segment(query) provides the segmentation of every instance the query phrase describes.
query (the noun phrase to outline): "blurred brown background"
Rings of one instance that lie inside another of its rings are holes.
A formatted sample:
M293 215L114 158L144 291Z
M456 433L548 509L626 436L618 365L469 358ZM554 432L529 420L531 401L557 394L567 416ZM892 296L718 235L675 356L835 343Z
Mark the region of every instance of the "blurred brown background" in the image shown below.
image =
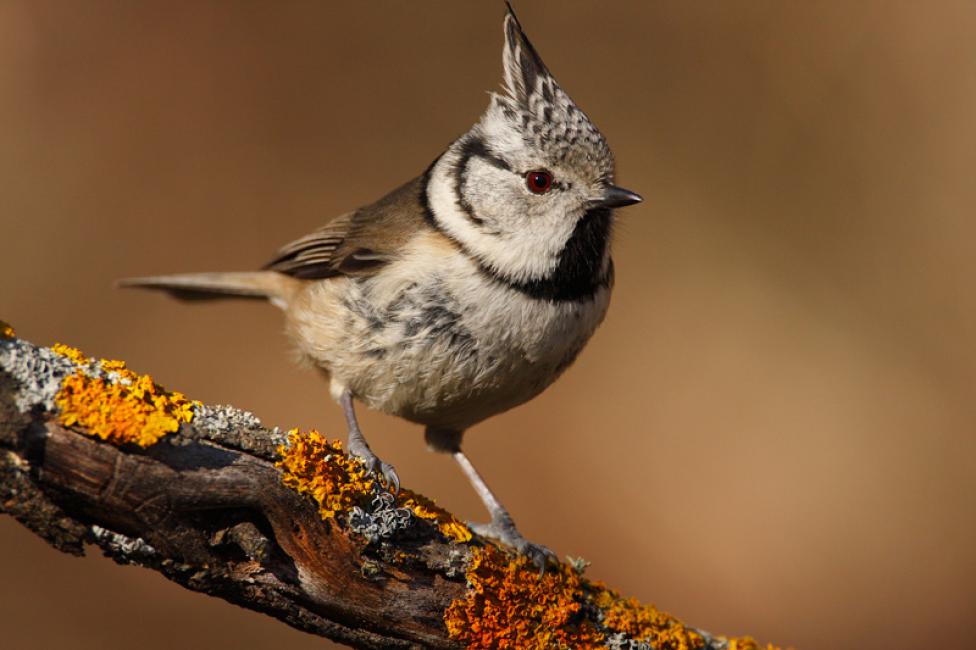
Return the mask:
M976 3L551 3L517 2L525 28L564 87L605 132L618 157L620 183L645 195L644 205L624 211L616 245L618 287L608 320L573 369L541 398L472 430L467 447L530 538L594 562L589 574L713 632L744 633L802 649L962 647L976 615L976 394L976 293L971 289L976 267ZM186 306L155 295L113 291L111 280L131 274L255 268L279 245L415 175L476 119L499 82L502 3L84 2L26 0L0 3L0 315L35 343L70 342L93 354L121 359L196 398L248 407L270 424L344 430L318 376L291 366L277 310L252 303ZM217 600L186 591L147 571L61 556L6 518L0 520L0 621L4 648L323 648L329 644ZM405 481L470 519L484 517L477 499L448 459L426 453L418 427L373 414L364 417L374 449L395 463Z

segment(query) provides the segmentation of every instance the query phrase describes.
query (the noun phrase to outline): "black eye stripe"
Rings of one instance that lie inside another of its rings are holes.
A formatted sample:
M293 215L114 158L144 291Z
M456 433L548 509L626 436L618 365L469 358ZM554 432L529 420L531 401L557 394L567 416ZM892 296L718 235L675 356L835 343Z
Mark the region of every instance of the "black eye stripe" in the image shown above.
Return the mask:
M458 165L467 165L468 161L473 157L477 157L500 169L508 171L513 171L508 162L491 152L487 147L482 139L476 137L472 137L465 142L460 150L461 158Z
M516 170L505 160L489 150L482 139L478 137L473 137L465 141L460 152L461 156L458 162L456 173L461 174L465 173L471 158L479 158L495 167L512 173L523 178L531 171L536 169ZM572 188L572 183L559 180L554 177L550 189L564 191Z

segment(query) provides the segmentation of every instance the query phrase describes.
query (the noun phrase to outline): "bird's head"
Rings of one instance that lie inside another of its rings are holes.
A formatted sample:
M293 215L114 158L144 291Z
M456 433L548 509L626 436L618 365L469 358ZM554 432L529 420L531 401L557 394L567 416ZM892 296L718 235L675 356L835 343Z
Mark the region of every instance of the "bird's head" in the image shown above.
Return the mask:
M484 267L505 281L531 289L556 282L567 286L555 289L557 299L574 297L568 293L586 293L610 278L609 240L612 224L612 209L639 202L640 196L614 185L614 157L603 135L560 87L525 34L510 7L504 19L504 93L492 93L488 109L471 130L454 142L431 169L427 189L428 202L437 224Z

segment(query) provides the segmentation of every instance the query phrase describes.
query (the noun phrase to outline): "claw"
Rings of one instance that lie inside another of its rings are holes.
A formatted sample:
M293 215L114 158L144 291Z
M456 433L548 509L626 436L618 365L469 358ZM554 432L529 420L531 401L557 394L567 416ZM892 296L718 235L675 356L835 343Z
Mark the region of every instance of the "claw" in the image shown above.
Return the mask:
M351 455L359 460L363 465L367 473L383 481L392 488L394 496L399 495L400 485L400 480L395 468L391 465L382 461L369 449L355 448L357 449L350 448L349 451Z
M519 551L528 557L531 562L539 569L539 577L541 578L545 573L547 565L551 562L557 564L559 560L555 553L548 548L542 545L531 543L527 543L526 548Z
M545 546L528 541L510 522L494 522L485 524L468 523L469 528L478 535L498 541L515 549L519 554L524 556L538 568L540 578L544 575L547 565L550 561L558 564L558 556Z
M383 462L381 462L381 471L387 485L392 487L394 496L398 495L400 490L400 479L393 465Z

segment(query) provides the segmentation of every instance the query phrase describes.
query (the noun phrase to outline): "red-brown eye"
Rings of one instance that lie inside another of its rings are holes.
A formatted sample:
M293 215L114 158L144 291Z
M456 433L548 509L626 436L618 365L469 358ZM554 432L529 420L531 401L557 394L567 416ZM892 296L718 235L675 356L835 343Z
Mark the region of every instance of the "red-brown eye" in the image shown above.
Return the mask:
M553 177L548 171L542 170L535 170L527 173L526 178L528 189L535 194L544 194L551 188L553 181Z

